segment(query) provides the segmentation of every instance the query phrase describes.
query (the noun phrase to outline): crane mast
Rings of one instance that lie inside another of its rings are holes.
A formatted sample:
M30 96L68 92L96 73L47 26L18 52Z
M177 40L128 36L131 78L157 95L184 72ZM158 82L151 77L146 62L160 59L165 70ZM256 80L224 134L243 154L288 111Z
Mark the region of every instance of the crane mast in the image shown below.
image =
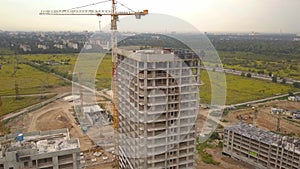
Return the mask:
M113 80L112 85L113 94L112 98L113 114L113 125L115 132L115 150L118 150L117 131L119 127L118 101L117 97L118 99L117 93L118 95L117 86L117 63L118 65L117 58L117 23L119 16L135 15L136 19L140 19L142 15L143 16L148 14L148 10L138 11L140 12L130 11L124 11L118 12L116 11L116 7L117 1L115 0L111 0L112 4L111 11L107 10L74 10L74 8L69 10L42 10L39 15L89 15L104 16L106 15L111 16L111 40L112 62L112 76ZM92 4L90 5L86 5L89 6L94 5L96 4ZM123 4L120 5L124 6Z
M115 0L112 0L112 6L111 25L111 37L112 63L112 73L113 81L112 85L113 95L113 113L114 125L114 129L117 130L119 125L118 110L117 105L118 103L117 94L117 54L116 50L117 46L117 25L118 15L116 15L116 5Z

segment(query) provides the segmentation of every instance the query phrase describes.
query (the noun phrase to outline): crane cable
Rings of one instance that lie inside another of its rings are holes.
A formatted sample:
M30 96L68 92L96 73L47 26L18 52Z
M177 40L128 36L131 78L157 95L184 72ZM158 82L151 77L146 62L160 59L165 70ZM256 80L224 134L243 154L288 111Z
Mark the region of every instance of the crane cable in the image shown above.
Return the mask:
M97 5L98 4L108 2L112 0L104 0L106 1L102 1L90 4L82 6L76 7L69 9L67 10L72 10L86 7L91 6Z
M124 7L133 12L137 12L135 11L123 4L117 1L117 3Z
M101 25L101 15L98 16L99 20L99 31L102 32Z
M82 6L71 8L66 10L71 10L78 9L90 6L93 6L98 4L108 2L112 0L105 0L103 1L102 1L90 4ZM135 11L122 3L121 3L117 1L117 3L124 7L133 12L137 12Z

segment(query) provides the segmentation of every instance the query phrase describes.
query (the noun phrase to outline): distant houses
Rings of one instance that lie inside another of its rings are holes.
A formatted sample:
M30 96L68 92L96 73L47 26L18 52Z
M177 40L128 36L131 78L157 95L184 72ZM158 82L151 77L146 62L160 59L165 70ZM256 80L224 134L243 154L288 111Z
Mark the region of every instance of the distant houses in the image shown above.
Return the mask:
M54 44L53 46L54 48L63 49L64 47L64 45L60 44Z
M38 44L37 47L38 49L42 49L45 50L50 48L47 46L42 44Z
M25 52L30 51L31 51L31 47L28 45L22 44L18 47Z
M78 49L78 45L79 44L70 42L68 43L67 44L67 45L69 48Z

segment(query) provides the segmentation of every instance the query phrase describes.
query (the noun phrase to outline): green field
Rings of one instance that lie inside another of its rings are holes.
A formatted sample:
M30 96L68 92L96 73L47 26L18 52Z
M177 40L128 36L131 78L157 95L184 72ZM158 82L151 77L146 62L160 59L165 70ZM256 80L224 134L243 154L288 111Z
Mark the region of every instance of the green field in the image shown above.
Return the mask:
M41 96L28 97L24 97L19 99L15 99L15 97L3 98L2 99L2 110L1 115L3 115L20 110L27 107L38 103L46 100L54 96L55 95L47 95L49 96L45 96L42 100L40 97Z
M97 81L96 85L98 89L111 88L111 83L112 75L111 77L112 71L111 69L112 65L111 57L112 56L108 55L104 57L100 65L99 66L96 77Z
M272 55L268 55L256 54L249 52L218 52L223 63L225 68L227 68L245 71L252 72L254 72L263 71L265 75L271 72L275 75L282 77L289 77L298 80L300 80L300 58L296 59L297 58L292 58L288 59L285 57L277 58L279 57L272 57Z
M244 102L269 97L280 94L284 94L298 90L290 85L286 85L250 78L226 74L227 86L227 93L226 104L232 104ZM111 56L107 54L104 58L98 68L96 79L96 85L97 89L110 88L111 86ZM210 89L209 80L207 72L202 71L201 78L204 84L200 88L201 103L210 103ZM60 60L70 60L70 64L66 65L50 66L52 68L62 72L66 73L73 70L74 64L76 60L76 54L64 55L60 55L63 59L56 57L53 58L59 61ZM26 55L22 57L31 60L36 60L49 61L53 59L52 55L44 55Z
M54 61L59 62L69 61L68 64L50 65L47 66L53 69L58 72L58 73L63 75L65 74L69 74L69 75L73 72L76 60L77 60L78 54L54 54L56 55L48 54L37 54L35 55L22 55L22 59L23 58L32 62L36 62L36 63L40 61L45 63L46 62ZM99 66L98 69L96 76L96 85L97 89L111 88L111 68L112 64L111 59L111 55L106 55Z
M43 72L37 69L27 65L23 64L18 64L16 69L16 64L4 64L1 69L0 72L0 95L14 95L16 92L16 84L17 84L19 91L19 95L25 94L29 94L40 93L42 85L43 92L47 92L50 88L62 85L64 82L58 78L48 73Z
M227 87L226 94L227 92L226 103L227 105L232 104L255 100L269 97L281 94L285 94L290 92L299 91L300 91L299 89L292 87L292 85L285 85L277 83L274 83L270 81L266 81L257 79L244 77L235 75L227 74L226 75L226 79ZM200 88L201 103L209 103L210 101L211 96L208 73L206 71L202 71L201 74L201 78L204 84Z
M31 54L29 55L22 55L22 58L36 63L49 62L59 62L64 64L51 65L53 66L50 66L54 69L67 73L72 72L77 58L78 54L37 54L31 55Z

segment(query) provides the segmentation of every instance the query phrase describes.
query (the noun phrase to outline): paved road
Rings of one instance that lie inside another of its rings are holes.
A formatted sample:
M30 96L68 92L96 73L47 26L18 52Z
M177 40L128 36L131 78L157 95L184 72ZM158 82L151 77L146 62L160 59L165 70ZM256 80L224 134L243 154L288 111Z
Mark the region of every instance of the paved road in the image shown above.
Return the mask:
M247 105L249 104L253 104L257 103L264 102L277 99L289 96L289 94L283 94L281 95L275 96L267 98L257 100L241 103L240 103L232 105L230 106L236 106L234 107ZM300 92L294 92L295 96L296 95L300 94Z
M267 75L261 75L259 74L251 73L252 76L250 77L263 80L272 81L272 77L270 77ZM224 69L224 72L229 74L240 75L242 75L240 74L244 71L240 71L229 69ZM298 81L291 79L286 79L286 84L293 84L294 82L298 82ZM283 80L279 80L278 78L278 82L280 82ZM246 74L249 72L243 72Z
M41 95L41 94L28 94L26 95L19 95L19 97L32 97L41 96ZM0 97L5 98L14 98L17 96L13 95L7 95L5 96L5 95ZM42 96L43 96L54 95L58 93L45 93L43 94L42 95Z

